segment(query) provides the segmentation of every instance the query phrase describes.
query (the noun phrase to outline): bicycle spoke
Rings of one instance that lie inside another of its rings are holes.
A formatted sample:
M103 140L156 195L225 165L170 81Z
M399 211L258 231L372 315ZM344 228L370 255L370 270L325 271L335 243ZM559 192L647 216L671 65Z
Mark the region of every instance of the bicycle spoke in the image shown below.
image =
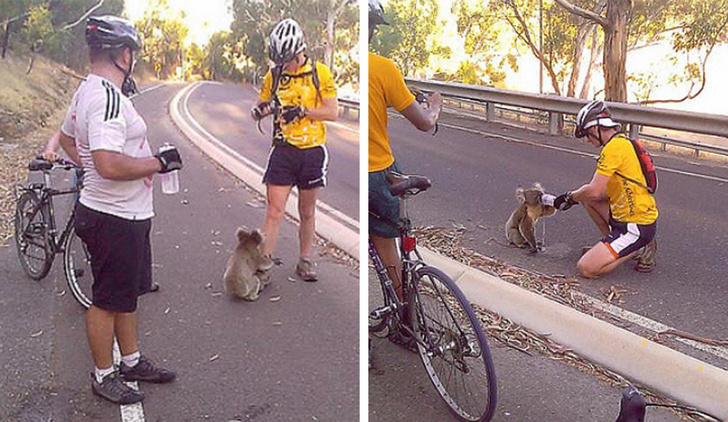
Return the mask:
M494 374L489 354L485 357L483 351L487 347L484 336L472 312L468 313L469 305L456 295L454 284L442 272L429 268L423 271L416 284L416 322L416 330L423 341L419 348L420 356L435 387L451 409L463 420L478 421L488 420L492 415L495 405L495 387Z

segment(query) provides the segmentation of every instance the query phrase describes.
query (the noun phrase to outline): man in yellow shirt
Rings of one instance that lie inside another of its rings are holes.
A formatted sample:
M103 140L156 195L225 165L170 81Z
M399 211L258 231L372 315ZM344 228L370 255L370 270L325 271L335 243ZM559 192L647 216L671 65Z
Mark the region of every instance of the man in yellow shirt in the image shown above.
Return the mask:
M387 108L392 107L399 112L420 131L428 131L434 128L438 118L442 102L441 94L437 93L429 95L427 101L429 107L425 108L419 104L405 84L404 78L394 62L373 53L369 53L369 129L368 182L369 232L370 238L383 263L388 269L398 295L402 300L402 289L399 277L401 273L401 264L398 254L395 240L399 234L396 223L399 217L399 201L389 193L389 184L386 179L386 173L397 169L387 133ZM378 0L369 0L369 37L370 41L377 26L386 23L382 6Z
M591 182L572 192L568 192L553 199L555 208L565 210L580 202L601 232L603 239L582 256L577 265L580 275L589 278L595 278L607 273L637 254L640 249L644 248L635 269L642 272L650 272L655 264L656 243L655 239L658 214L654 198L647 189L647 183L633 145L620 129L620 125L611 119L611 114L603 101L595 100L583 107L577 115L575 136L579 138L586 136L588 141L601 150L596 169Z
M315 229L315 212L318 193L326 184L329 156L326 147L326 121L335 121L338 116L337 91L329 68L322 63L314 62L307 56L303 32L299 24L292 19L284 19L276 24L270 34L270 57L275 65L266 75L256 105L250 112L256 121L270 114L274 115L273 142L263 180L266 185L267 208L262 230L265 236L261 252L268 258L260 270L269 271L273 265L271 256L274 251L281 221L284 215L286 202L294 186L298 186L299 231L300 256L295 272L305 281L315 282L318 278L311 252Z

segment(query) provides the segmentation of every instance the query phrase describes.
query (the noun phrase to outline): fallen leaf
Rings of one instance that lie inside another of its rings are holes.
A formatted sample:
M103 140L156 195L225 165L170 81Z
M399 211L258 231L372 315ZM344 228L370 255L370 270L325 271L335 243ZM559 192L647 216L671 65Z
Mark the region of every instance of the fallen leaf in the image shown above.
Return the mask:
M65 290L61 290L63 291L57 293L56 292L57 296L61 297L65 295L66 291Z
M292 277L288 277L288 281L291 282L296 282L296 279Z
M170 312L171 308L169 307L167 307L164 312L164 314L168 314Z
M213 355L209 360L211 362L218 359L219 357L219 355L217 354Z
M281 326L282 324L282 322L278 321L272 323L274 324L272 325L277 326Z
M215 297L223 295L222 294L222 292L214 292L216 293L212 293L211 296Z
M213 288L212 287L212 283L207 283L204 288L207 289Z
M30 335L30 337L34 338L37 337L38 337L43 334L43 330L39 330L39 331Z
M187 199L183 199L182 201L181 199L181 204L185 205L189 204L189 201Z
M270 297L269 301L272 302L277 302L281 300L281 296L279 295L274 296Z

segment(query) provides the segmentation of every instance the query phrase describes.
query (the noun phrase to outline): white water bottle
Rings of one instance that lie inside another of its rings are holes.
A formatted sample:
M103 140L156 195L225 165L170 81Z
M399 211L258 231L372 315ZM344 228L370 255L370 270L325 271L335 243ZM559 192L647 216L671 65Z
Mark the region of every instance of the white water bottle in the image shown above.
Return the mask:
M179 170L175 170L170 172L160 174L161 181L162 187L162 192L165 194L174 194L178 193L179 189ZM175 148L171 144L166 143L160 147L159 151L160 153L169 149Z

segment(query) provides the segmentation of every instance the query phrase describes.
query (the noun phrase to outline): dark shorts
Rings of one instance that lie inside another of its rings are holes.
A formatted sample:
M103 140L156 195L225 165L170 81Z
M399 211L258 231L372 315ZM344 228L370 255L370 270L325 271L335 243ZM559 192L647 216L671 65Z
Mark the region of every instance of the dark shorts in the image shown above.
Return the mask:
M296 186L302 190L325 187L328 168L328 152L325 146L320 146L303 149L288 145L275 145L270 151L266 170L263 179L264 184L287 186Z
M399 199L391 195L389 191L389 184L386 179L386 173L389 171L399 171L395 162L391 166L384 170L376 172L369 172L368 177L368 199L369 221L369 232L377 236L387 238L395 238L399 236L399 231L396 224L399 218Z
M91 257L91 264L94 281L92 288L93 297L92 301L95 306L108 311L119 312L135 312L138 296L149 291L152 280L152 264L150 238L151 219L133 221L96 211L78 203L76 207L75 224L76 233L86 244Z
M616 259L627 256L645 246L655 237L657 228L657 221L648 225L642 225L634 223L625 223L616 221L610 216L609 222L610 232L606 237L601 240L610 251Z

